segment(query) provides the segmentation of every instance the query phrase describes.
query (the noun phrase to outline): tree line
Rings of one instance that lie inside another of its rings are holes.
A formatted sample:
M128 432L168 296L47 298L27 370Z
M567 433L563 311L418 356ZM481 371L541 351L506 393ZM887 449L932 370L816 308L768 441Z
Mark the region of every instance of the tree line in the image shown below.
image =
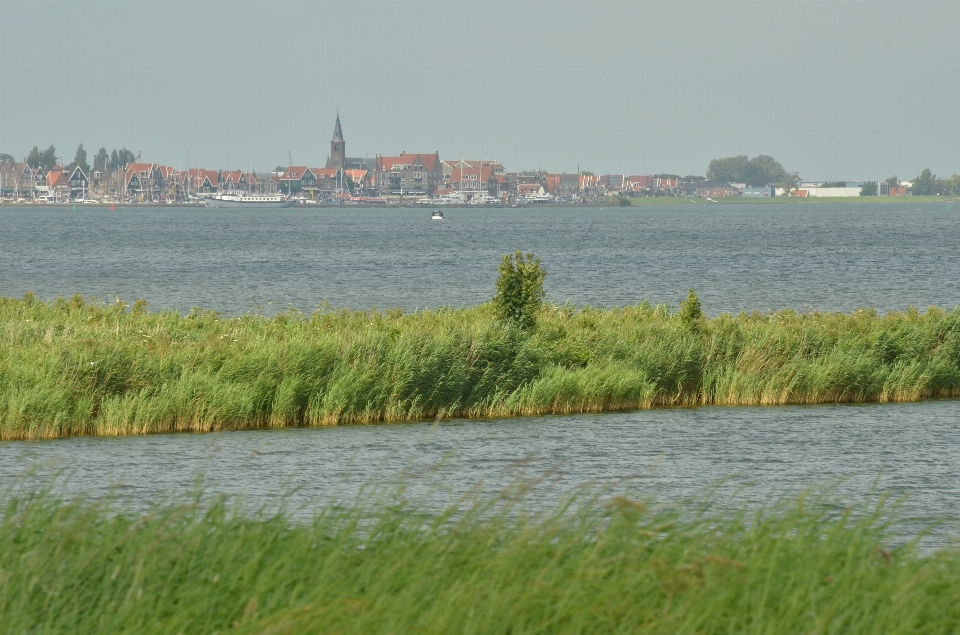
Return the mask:
M910 190L913 195L941 196L954 195L960 195L960 175L954 175L948 178L938 178L929 168L925 168L920 175L914 178ZM873 196L878 194L878 182L872 181L864 184L861 190L860 196ZM883 182L892 187L900 186L900 179L895 175L888 178Z
M771 185L782 188L788 192L796 188L800 181L799 172L789 172L775 159L767 155L760 155L750 158L746 155L716 159L712 160L707 169L706 176L707 180L724 182L741 183L754 187Z
M136 155L127 148L115 149L108 153L105 147L101 147L94 156L92 169L97 170L120 168L135 161ZM38 146L34 146L27 156L25 161L30 167L35 169L39 167L48 170L59 164L63 165L63 157L58 157L56 147L52 144L42 151ZM68 172L78 165L86 173L90 172L91 166L88 162L88 153L81 143L75 153L73 161L66 165ZM0 162L16 162L15 158L7 153L0 153Z

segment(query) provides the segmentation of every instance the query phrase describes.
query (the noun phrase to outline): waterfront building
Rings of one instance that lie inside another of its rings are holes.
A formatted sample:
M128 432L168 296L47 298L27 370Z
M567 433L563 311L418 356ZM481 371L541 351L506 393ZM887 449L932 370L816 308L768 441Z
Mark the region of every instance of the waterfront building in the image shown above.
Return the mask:
M219 172L218 177L221 189L225 191L252 191L256 189L257 181L256 176L251 173L246 173L241 170L229 170Z
M475 198L491 196L498 198L505 194L509 194L510 186L506 178L502 165L498 161L461 160L457 161L441 161L442 181L434 191L434 195L448 196L453 195L465 201L469 201Z
M608 174L600 177L601 186L609 192L620 192L625 189L626 177L622 174Z
M0 192L4 197L14 199L22 198L32 201L35 193L35 184L34 171L27 163L17 162L1 162L0 167Z
M775 195L776 187L767 185L769 186L745 186L742 191L742 196L749 198L757 198L774 197Z
M69 190L69 197L74 199L80 197L86 198L90 191L90 185L88 177L78 164L71 170L67 179Z
M325 197L335 193L349 190L349 184L342 169L338 167L332 167L328 168L310 168L316 179L314 188L303 188L307 191L315 198L317 193Z
M708 181L704 181L695 184L695 195L704 198L722 198L737 197L741 196L741 191L730 184L726 182Z
M294 194L304 192L310 192L316 189L317 181L317 177L309 167L305 166L288 166L277 178L278 190L287 194Z
M165 194L167 189L167 180L173 175L174 170L168 166L161 166L156 163L131 163L126 166L124 174L126 195L130 198L136 199L143 202L160 200Z
M403 152L398 156L384 156L380 155L376 156L375 181L375 186L380 195L391 194L432 195L442 180L442 168L438 152L431 154L408 154Z
M220 184L218 172L201 168L191 168L183 172L179 173L180 177L181 189L186 197L199 194L212 194L219 191Z

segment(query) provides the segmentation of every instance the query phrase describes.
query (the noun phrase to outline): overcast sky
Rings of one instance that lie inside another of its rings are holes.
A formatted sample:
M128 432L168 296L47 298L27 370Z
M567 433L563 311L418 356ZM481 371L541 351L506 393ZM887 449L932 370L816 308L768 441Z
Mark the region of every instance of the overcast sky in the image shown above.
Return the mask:
M338 106L349 156L439 151L442 158L497 158L510 170L541 168L554 171L703 174L712 157L769 154L806 179L910 178L927 166L940 175L960 173L960 34L960 2L738 1L489 0L203 1L40 2L0 0L0 150L19 158L35 146L55 145L69 160L80 142L92 157L97 148L126 146L146 159L181 167L264 169L280 164L324 164Z

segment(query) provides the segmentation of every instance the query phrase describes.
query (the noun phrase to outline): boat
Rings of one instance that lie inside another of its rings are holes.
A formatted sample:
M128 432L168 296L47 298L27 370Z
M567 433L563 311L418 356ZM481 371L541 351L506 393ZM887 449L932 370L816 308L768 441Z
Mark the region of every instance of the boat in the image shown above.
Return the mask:
M433 220L442 220L445 218L444 217L443 213L439 210L435 210L432 215L431 218Z
M201 203L208 207L222 207L279 208L292 207L297 201L289 200L280 194L273 194L238 192L225 192L202 198Z

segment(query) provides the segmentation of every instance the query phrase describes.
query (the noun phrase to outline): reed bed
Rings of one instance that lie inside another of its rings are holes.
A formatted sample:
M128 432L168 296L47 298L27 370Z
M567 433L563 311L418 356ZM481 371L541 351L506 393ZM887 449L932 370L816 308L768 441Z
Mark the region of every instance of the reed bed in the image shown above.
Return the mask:
M849 314L780 312L727 315L691 321L663 306L642 305L608 310L550 305L539 312L534 330L505 327L495 320L492 305L404 314L398 311L287 313L271 317L254 315L226 318L212 312L148 312L143 304L89 302L78 296L46 303L28 294L22 299L0 298L0 439L224 430L273 426L309 426L464 417L489 417L609 411L664 406L786 404L905 401L960 395L960 309L895 312L880 316L866 309Z
M0 621L4 633L214 634L409 633L435 634L612 633L716 634L727 633L956 633L960 626L960 559L954 549L920 554L913 542L894 536L882 504L850 511L799 497L751 514L659 508L622 496L606 500L583 496L552 512L529 514L508 499L469 502L432 516L385 499L378 503L325 508L307 521L294 522L282 514L248 513L225 502L168 504L137 516L107 503L64 502L46 493L6 495L0 525Z

